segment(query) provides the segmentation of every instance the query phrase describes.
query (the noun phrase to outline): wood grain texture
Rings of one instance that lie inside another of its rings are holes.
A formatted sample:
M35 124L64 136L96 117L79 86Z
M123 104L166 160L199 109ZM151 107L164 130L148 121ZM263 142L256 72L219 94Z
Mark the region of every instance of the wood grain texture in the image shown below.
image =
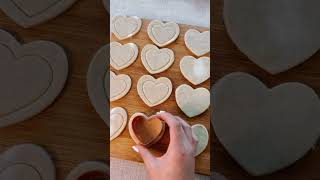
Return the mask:
M16 36L21 41L27 43L36 40L47 40L55 42L63 47L67 53L69 61L69 76L64 89L53 104L41 113L28 120L15 125L0 129L0 154L12 145L23 143L32 143L37 144L45 148L51 155L57 169L57 180L64 180L69 172L82 161L93 160L108 160L108 128L95 111L89 100L87 93L86 80L86 74L93 55L99 48L107 43L109 18L101 0L80 0L66 12L54 19L42 24L29 29L25 29L18 26L2 12L0 10L0 28L5 30Z
M142 75L149 74L142 64L140 56L140 53L143 47L148 43L153 44L149 38L146 31L150 20L143 20L141 31L138 34L131 38L126 40L120 41L112 34L111 41L116 41L122 43L122 44L132 42L137 44L139 48L139 53L138 58L134 64L127 68L119 71L111 68L116 74L128 74L132 79L132 87L128 94L123 98L117 101L111 103L111 107L118 107L116 106L124 107L128 112L129 117L138 112L142 112L148 115L151 115L161 110L166 111L179 116L186 120L191 125L200 123L206 126L207 129L210 130L210 109L201 115L193 118L188 118L179 108L176 103L174 92L177 87L182 84L187 84L192 85L183 76L180 71L179 64L182 57L188 55L193 55L186 47L184 43L184 34L188 29L193 28L202 31L209 30L206 28L183 25L179 25L181 32L179 38L173 43L166 47L173 50L175 54L175 62L169 69L158 74L152 76L156 78L163 77L167 77L172 81L173 87L173 92L168 100L161 104L152 108L147 106L138 95L137 90L137 81ZM134 152L131 147L136 144L131 138L127 127L121 135L110 143L110 153L111 157L135 161L142 162L140 155ZM210 173L210 146L207 146L206 150L196 158L196 172L199 173L209 175ZM165 152L169 141L168 128L163 138L156 144L151 147L151 152L158 156ZM210 85L210 79L205 82L196 86L191 86L195 88L202 87L209 89Z
M223 11L223 0L214 0L213 19L213 28L212 32L214 37L213 47L214 59L214 65L212 69L215 75L211 80L215 83L217 80L230 73L239 71L248 73L257 77L269 87L273 87L282 83L289 82L298 82L306 84L312 88L320 95L320 52L317 53L304 63L293 68L285 72L276 75L272 75L266 72L253 63L242 53L237 48L229 37L225 28L222 15ZM249 176L231 157L222 146L213 134L212 143L212 154L213 158L212 165L213 170L225 175L228 179L233 180L264 179L280 180L287 179L293 180L308 179L320 179L320 168L319 164L320 158L320 152L319 147L317 147L301 159L291 166L287 168L268 176L256 177Z

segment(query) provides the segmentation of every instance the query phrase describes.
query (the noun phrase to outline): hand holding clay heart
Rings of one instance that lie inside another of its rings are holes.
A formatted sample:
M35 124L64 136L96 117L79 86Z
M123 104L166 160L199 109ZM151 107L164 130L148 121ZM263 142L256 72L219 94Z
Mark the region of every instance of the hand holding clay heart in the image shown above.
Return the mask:
M244 73L233 73L226 76L215 84L212 89L213 95L213 104L214 110L212 114L212 123L216 134L219 140L234 159L246 170L253 175L262 175L271 173L286 167L292 164L305 155L308 151L314 147L320 134L320 123L319 119L320 113L320 104L318 96L311 88L299 83L285 83L269 89L262 83L254 77Z

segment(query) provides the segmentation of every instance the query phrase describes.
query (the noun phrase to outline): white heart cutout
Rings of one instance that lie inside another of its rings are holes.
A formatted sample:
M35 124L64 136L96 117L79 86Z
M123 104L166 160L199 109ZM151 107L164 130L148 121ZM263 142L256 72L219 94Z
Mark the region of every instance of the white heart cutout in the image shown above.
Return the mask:
M198 31L194 29L189 29L186 33L184 39L187 47L191 52L197 56L202 56L210 52L210 31L205 31L201 33Z
M131 37L138 33L140 31L142 23L141 19L135 16L130 17L124 16L116 16L112 18L111 29L113 33L119 40L123 40Z
M117 70L121 70L130 66L136 59L138 55L138 48L136 44L132 43L128 43L123 45L117 42L111 42L110 45L110 65Z
M196 85L200 84L204 82L210 78L210 58L208 57L202 57L198 59L195 58L191 56L184 56L180 62L180 68L181 72L185 78L193 84Z
M150 38L157 46L162 47L166 46L175 41L178 37L180 33L180 30L179 25L174 22L170 22L164 23L158 20L154 20L150 22L148 26L147 32Z
M131 88L132 83L131 80L130 76L124 74L116 75L114 72L110 71L110 101L112 102L122 98L123 97L128 93Z
M125 128L127 123L128 116L126 111L124 108L120 107L114 107L116 108L112 108L110 112L110 141L111 141L120 135Z

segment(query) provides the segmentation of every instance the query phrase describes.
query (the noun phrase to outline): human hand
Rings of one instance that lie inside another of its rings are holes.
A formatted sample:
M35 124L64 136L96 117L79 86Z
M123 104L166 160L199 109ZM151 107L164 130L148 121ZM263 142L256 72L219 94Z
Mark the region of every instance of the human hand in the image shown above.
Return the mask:
M195 180L195 154L197 143L198 143L196 137L194 137L192 131L191 126L182 119L169 113L165 112L161 112L154 116L168 123L170 135L170 143L167 151L164 155L160 157L156 157L151 154L148 149L140 145L133 146L133 149L140 154L145 164L147 172L152 180Z

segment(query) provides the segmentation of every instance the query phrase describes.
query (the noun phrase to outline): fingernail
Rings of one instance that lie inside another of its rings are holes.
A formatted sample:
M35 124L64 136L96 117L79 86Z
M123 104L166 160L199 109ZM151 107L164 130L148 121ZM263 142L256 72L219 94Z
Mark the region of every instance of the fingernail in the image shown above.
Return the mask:
M132 148L135 152L139 153L139 151L137 147L136 146L132 146Z
M155 114L158 114L166 112L161 110L160 110L160 111Z

